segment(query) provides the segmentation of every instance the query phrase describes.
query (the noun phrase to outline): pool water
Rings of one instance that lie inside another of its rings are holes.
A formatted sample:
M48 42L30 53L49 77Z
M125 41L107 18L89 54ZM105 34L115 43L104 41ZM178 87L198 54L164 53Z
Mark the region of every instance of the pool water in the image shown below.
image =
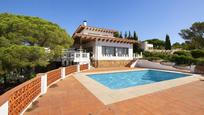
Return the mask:
M112 73L98 74L92 74L88 75L89 77L102 84L111 89L118 89L141 85L153 83L162 81L174 79L178 78L185 77L189 76L189 74L177 73L172 72L168 72L153 70L139 70L141 71L137 71L121 72Z

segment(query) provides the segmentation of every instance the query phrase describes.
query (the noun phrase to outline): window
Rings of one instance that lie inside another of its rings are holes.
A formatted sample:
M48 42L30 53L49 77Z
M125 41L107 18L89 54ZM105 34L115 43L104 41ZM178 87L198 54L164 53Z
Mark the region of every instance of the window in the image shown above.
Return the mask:
M119 47L118 46L117 51L118 56L121 56L128 55L128 48L125 48Z
M102 46L102 53L103 55L107 55L116 56L115 47L106 46Z
M102 46L102 55L103 55L107 56L105 55L109 56L107 55L116 56L116 55L119 56L128 56L129 52L128 54L128 48L118 47L104 46Z

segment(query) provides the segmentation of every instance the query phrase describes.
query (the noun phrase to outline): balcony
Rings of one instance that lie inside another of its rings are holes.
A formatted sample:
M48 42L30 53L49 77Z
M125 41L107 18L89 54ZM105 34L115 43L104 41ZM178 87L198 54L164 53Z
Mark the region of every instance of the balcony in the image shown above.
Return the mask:
M70 50L72 51L64 50L64 56L62 56L62 60L72 61L73 62L82 64L85 63L89 63L90 61L90 54L85 52L79 51L78 51Z
M74 55L73 59L74 57L73 61L76 62L80 62L78 63L83 62L90 62L90 57L89 53L78 52L74 52L73 55Z

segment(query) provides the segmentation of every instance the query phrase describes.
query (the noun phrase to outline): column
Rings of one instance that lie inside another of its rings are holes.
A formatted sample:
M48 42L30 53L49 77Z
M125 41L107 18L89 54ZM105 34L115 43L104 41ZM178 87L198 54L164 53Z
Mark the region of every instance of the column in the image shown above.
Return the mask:
M62 67L61 70L61 79L64 79L66 75L65 74L65 67Z
M46 73L42 73L41 75L40 73L41 79L41 95L44 95L47 91L47 74Z
M4 102L1 106L0 104L0 115L8 115L8 101Z

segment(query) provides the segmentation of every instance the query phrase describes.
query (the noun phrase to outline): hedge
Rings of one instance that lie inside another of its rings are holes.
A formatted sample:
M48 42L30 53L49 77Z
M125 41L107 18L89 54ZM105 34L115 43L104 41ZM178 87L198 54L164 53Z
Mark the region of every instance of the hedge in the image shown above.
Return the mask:
M144 55L144 59L146 59L150 61L157 60L161 60L161 59L169 61L174 62L178 65L184 64L185 65L189 65L193 64L200 65L204 65L204 50L194 50L190 51L178 51L174 52L174 54L173 55L165 52L148 52L146 51L142 54Z
M144 57L148 57L155 58L155 57L165 60L170 60L172 55L170 53L162 52L150 52L147 51L143 52Z
M195 49L197 50L193 50L192 49L191 54L194 58L204 58L204 49Z
M177 55L173 55L175 56L172 56L171 61L172 61L179 65L184 64L190 65L194 63L195 63L195 62L194 58L188 56L180 55L182 56Z
M173 54L181 56L181 55L184 56L189 56L187 57L191 56L191 52L187 51L177 51L173 53Z
M196 58L194 62L195 62L196 65L203 65L204 67L204 58Z
M161 58L157 57L145 57L144 59L148 60L149 61L161 60Z

